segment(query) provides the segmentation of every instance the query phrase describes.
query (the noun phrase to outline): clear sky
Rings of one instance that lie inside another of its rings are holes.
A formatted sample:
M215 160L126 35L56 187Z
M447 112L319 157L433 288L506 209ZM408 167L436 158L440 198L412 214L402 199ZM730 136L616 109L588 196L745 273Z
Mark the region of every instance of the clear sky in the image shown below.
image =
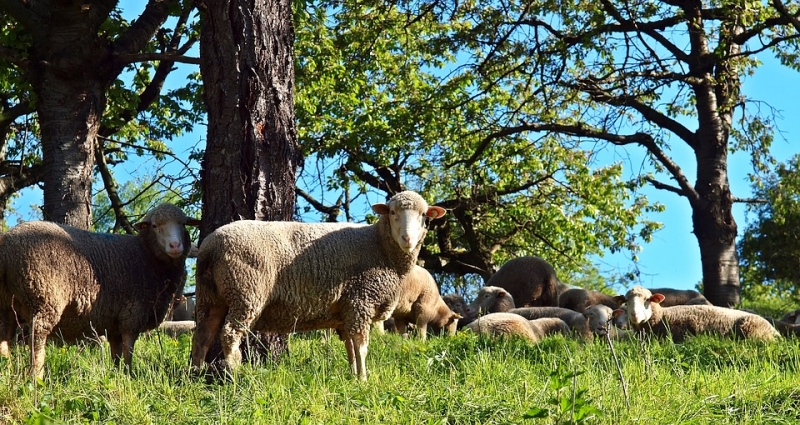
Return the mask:
M648 188L644 192L651 201L658 201L666 206L666 211L648 218L664 223L664 228L654 235L652 242L645 245L639 255L638 269L641 273L639 283L649 287L691 288L701 280L701 264L697 240L692 233L691 210L687 200L669 192ZM765 63L752 77L747 77L744 82L743 93L750 98L765 102L779 111L782 115L777 124L781 134L775 137L772 153L781 163L800 151L800 106L796 97L800 92L800 74L781 66L766 53L759 58ZM751 193L746 174L752 169L747 154L740 153L730 156L729 177L734 196L741 198L748 198ZM41 205L42 194L39 189L27 189L14 202L13 207L17 209L17 216L9 216L9 225L13 225L18 217L24 220L37 219L37 215L31 212L30 205ZM182 137L169 144L174 151L184 158L190 148L205 140L205 126L197 126L195 132ZM683 169L690 181L694 181L694 159L690 150L676 142L673 146L672 157ZM596 259L602 271L627 270L632 266L631 259L621 253ZM154 170L155 163L136 163L114 168L119 179L125 172L134 175ZM735 204L734 215L741 234L746 226L745 208L744 204ZM628 153L633 156L642 154L641 149L629 149ZM133 8L132 16L140 12L142 5ZM629 170L630 176L637 170ZM94 189L99 189L99 182Z

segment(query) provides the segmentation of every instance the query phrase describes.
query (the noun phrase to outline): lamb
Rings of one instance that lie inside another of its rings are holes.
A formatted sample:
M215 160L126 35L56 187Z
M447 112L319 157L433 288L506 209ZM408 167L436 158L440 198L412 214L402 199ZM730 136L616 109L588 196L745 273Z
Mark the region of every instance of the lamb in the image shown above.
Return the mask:
M659 304L664 300L664 296L658 293L653 294L648 290L640 286L634 286L625 295L625 309L630 325L637 330L649 330L655 335L661 337L671 336L674 342L682 342L687 336L705 333L712 333L732 337L770 341L780 336L778 332L766 319L758 315L737 310L720 307L703 305L681 305L670 307L663 307Z
M409 274L402 280L397 305L392 314L396 328L403 334L407 333L408 323L414 324L417 329L422 340L426 339L429 324L434 331L446 330L449 335L454 335L460 315L452 311L445 303L439 293L438 286L429 272L421 266L415 266Z
M468 321L475 320L479 314L483 314L499 312L505 312L516 307L514 299L509 292L502 288L494 286L485 286L479 290L472 303L466 309L466 313Z
M558 306L558 280L553 266L545 260L534 256L524 256L507 261L489 280L485 285L499 287L507 290L516 302L516 306L521 307L546 306Z
M197 261L196 310L197 325L192 344L192 365L199 369L214 338L219 334L224 359L230 369L236 368L241 363L240 342L249 330L283 333L333 328L346 345L350 369L362 380L367 378L366 360L371 322L388 319L396 306L401 281L414 268L426 231L426 220L442 217L446 212L443 208L429 205L419 194L406 190L395 195L385 204L374 204L371 209L381 216L375 224L272 222L244 220L224 225L213 232L201 243Z
M538 343L541 339L550 334L559 333L567 334L569 331L569 326L563 320L556 318L542 318L534 320L528 320L517 314L502 312L497 313L491 313L477 319L466 326L466 329L482 334L494 337L518 337L523 338L532 343Z
M588 325L587 318L582 314L572 310L558 307L524 307L522 308L515 308L507 311L510 313L517 314L529 320L551 317L559 318L568 324L573 333L580 337L588 339L592 338L592 333Z
M571 288L560 294L558 298L558 306L562 308L566 308L583 314L588 307L599 304L605 305L613 309L618 308L621 303L612 296L606 294L595 290L591 290L580 288Z
M442 298L446 305L454 312L461 316L457 324L457 328L462 328L466 324L467 316L466 307L467 309L467 304L463 296L456 294L447 294L442 296Z
M110 343L112 356L116 365L123 357L126 366L130 368L134 344L140 333L156 328L165 317L176 294L183 290L186 259L190 249L189 234L185 225L198 225L199 221L189 218L175 205L161 204L149 212L136 226L139 235L101 234L44 221L22 223L3 235L0 253L0 355L9 356L9 340L13 334L18 320L30 324L32 357L30 370L36 377L43 378L46 340L52 334L62 336L67 343L86 336L105 335Z

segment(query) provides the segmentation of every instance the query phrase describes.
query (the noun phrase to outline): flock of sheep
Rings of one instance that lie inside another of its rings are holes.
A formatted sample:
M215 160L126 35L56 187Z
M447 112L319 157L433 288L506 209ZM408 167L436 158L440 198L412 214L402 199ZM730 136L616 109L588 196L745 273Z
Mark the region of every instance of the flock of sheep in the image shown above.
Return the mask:
M186 227L199 224L172 204L162 204L150 211L137 226L138 236L101 234L46 222L20 224L0 237L0 355L8 357L18 328L25 328L31 345L31 373L43 377L46 340L56 337L67 342L82 338L107 338L115 364L130 366L137 336L156 327L193 330L191 364L201 369L213 342L218 339L227 366L234 369L241 361L240 342L252 331L287 333L333 328L345 345L351 371L362 380L368 376L365 363L371 327L388 328L405 334L413 327L423 340L429 331L453 334L460 328L491 335L519 336L534 342L555 331L591 339L595 334L629 338L636 332L648 332L680 342L688 335L709 333L770 341L782 334L796 334L800 321L795 314L774 322L752 313L712 306L696 291L634 287L623 296L612 297L595 291L561 285L551 264L537 257L519 257L504 264L469 305L458 295L441 295L430 273L416 264L428 221L445 215L445 209L430 205L418 194L407 190L371 207L380 218L373 224L239 221L220 227L201 242L197 255L195 322L164 322L169 313L177 319L179 311L171 311L176 297L181 297L186 279L185 261L193 248Z

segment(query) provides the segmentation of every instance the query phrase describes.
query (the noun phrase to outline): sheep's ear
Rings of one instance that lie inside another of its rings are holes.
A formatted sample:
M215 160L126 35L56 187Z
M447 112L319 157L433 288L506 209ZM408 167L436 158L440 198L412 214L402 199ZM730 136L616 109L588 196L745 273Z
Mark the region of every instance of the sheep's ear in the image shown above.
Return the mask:
M665 299L665 296L662 294L658 293L654 294L649 298L650 303L651 302L660 303Z
M201 224L201 220L193 218L188 218L185 224L187 226L191 226L195 227L200 225Z
M625 296L619 295L613 297L613 301L620 305L625 303L626 301L626 300Z
M446 210L444 208L436 206L429 206L429 207L426 213L426 216L431 219L436 219L441 217L445 215L446 214Z
M612 316L613 318L617 318L618 317L625 313L626 312L622 309L615 309L614 311L613 309Z
M390 213L390 209L389 206L383 203L377 203L372 205L372 210L377 214L381 215L385 215Z
M463 315L462 317L459 313L455 312L453 317L456 319L463 319Z

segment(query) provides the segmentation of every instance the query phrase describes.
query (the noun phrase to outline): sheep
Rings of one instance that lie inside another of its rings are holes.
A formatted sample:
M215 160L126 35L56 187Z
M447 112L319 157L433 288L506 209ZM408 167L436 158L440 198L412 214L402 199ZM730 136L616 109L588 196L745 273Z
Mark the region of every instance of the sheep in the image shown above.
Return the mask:
M176 297L166 320L175 321L187 321L194 320L195 301L193 296L182 295Z
M787 322L780 320L776 320L768 317L764 317L778 330L778 332L782 335L786 337L800 337L800 323Z
M197 261L196 308L197 327L193 337L191 358L193 367L200 368L213 339L219 334L223 354L228 368L235 369L241 362L239 343L249 330L283 333L333 328L346 345L350 369L362 380L367 378L366 360L371 322L387 319L396 306L401 281L414 268L426 231L426 220L442 217L446 213L443 208L429 205L419 194L406 190L395 195L386 203L373 204L372 210L381 216L375 224L272 222L244 220L226 224L213 232L201 243Z
M568 334L569 328L566 322L558 318L543 318L532 320L528 320L517 314L502 312L497 313L491 313L480 317L466 326L466 328L474 332L494 337L518 337L523 338L532 343L536 343L546 336L551 334L558 333Z
M449 335L454 335L456 331L458 320L462 317L450 309L445 303L439 293L438 286L429 272L421 266L415 266L412 270L403 280L401 284L397 305L391 316L394 320L396 329L403 334L407 333L408 323L414 324L418 331L421 339L425 341L427 334L427 329L429 325L437 332L445 329Z
M161 204L146 214L142 221L136 224L138 235L100 234L64 225L41 221L22 223L3 235L0 253L0 355L9 356L8 343L19 319L30 325L32 357L31 372L37 377L43 377L46 339L52 334L60 335L67 343L86 336L107 335L115 365L124 357L125 367L130 368L134 344L140 333L156 328L165 317L176 294L183 290L186 259L190 249L189 233L184 226L200 224L198 220L189 218L175 205Z
M558 298L558 306L562 308L566 308L577 312L582 313L589 307L594 305L601 304L608 306L613 309L618 308L621 303L614 298L616 297L594 290L590 290L582 288L571 288L561 293Z
M163 332L167 335L171 337L176 338L181 335L186 334L191 334L196 327L196 322L192 320L182 320L178 321L172 320L166 320L158 326L159 330Z
M569 325L570 329L578 336L584 338L591 338L592 334L587 322L586 317L582 314L572 310L558 307L524 307L522 308L515 308L507 311L510 313L517 314L529 320L550 317L559 318Z
M615 310L608 306L603 304L597 304L586 309L583 314L588 322L588 326L592 333L599 336L604 336L609 335L613 338L618 339L624 339L631 338L633 334L617 326L617 319L614 314ZM615 311L621 312L620 309Z
M446 305L454 312L461 316L457 324L457 328L462 328L466 324L467 314L466 310L467 304L463 296L456 294L448 294L441 296Z
M507 290L516 302L516 306L521 307L546 306L558 306L558 281L553 266L545 260L534 256L523 256L508 261L487 281L486 286L496 286Z
M779 319L782 322L792 324L800 324L800 309L798 309L787 313Z
M634 286L625 294L625 309L630 325L637 330L650 330L654 335L662 337L671 336L674 342L681 342L689 335L694 335L702 333L713 333L725 336L772 341L780 334L767 320L760 316L742 311L720 307L703 305L680 305L669 307L663 307L659 304L664 300L664 295L657 293L653 294L648 290L640 286Z
M484 286L478 292L475 299L467 306L466 311L467 321L475 320L479 314L483 314L499 312L506 312L511 309L516 308L515 301L509 292L502 288L494 286Z
M654 289L648 289L653 293L659 293L664 296L664 300L660 303L662 307L669 307L679 305L712 305L701 293L695 290L683 290L671 288L656 288Z

